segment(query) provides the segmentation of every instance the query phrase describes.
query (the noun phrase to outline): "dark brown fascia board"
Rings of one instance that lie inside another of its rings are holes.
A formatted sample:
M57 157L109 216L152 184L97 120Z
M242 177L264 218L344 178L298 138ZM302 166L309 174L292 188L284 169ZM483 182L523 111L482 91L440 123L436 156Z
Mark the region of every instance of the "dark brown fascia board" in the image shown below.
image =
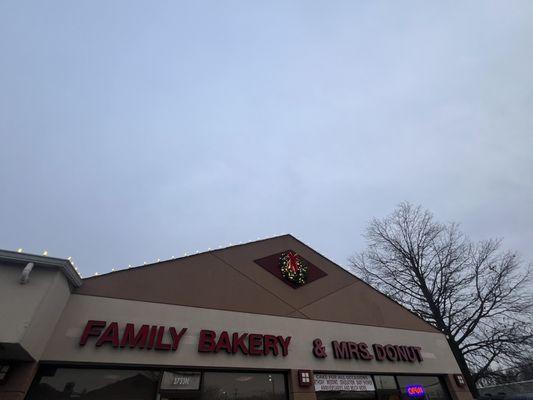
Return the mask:
M18 252L0 249L0 262L2 261L11 263L24 264L33 263L35 266L49 268L54 268L60 270L68 281L73 287L77 288L82 285L82 280L69 260L58 258Z

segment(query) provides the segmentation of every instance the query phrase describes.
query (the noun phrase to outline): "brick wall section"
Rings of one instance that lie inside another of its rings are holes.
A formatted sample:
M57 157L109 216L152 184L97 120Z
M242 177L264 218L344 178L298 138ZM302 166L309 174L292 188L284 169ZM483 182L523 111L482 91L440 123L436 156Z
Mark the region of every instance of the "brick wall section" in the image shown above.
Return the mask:
M8 380L5 384L0 386L0 400L23 400L33 380L38 368L38 362L27 362L25 363L17 363L12 365L12 368L9 372Z

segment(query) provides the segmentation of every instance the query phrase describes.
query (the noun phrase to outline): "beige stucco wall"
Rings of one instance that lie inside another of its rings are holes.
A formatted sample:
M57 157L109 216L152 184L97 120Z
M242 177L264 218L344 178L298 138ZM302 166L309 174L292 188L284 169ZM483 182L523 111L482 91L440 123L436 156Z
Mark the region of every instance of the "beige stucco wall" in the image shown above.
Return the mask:
M70 289L69 284L64 276L61 272L56 271L45 294L36 309L32 319L31 319L29 327L22 340L22 346L38 359L41 357L47 341L46 339L50 337L61 315L63 309L67 303L70 295Z
M30 282L26 285L20 285L19 281L22 270L22 267L2 265L0 269L0 342L13 343L20 342L26 331L40 302L45 295L57 271L47 270L37 270L33 271Z
M20 346L34 359L39 359L44 349L47 339L51 334L70 295L70 290L68 282L60 271L52 269L35 267L30 274L28 283L21 285L19 281L23 267L8 265L0 265L0 341L10 352L0 352L0 358L19 358L20 354L10 349Z
M188 307L72 294L41 358L46 361L81 362L211 367L287 369L307 369L329 371L352 371L367 372L446 374L460 373L456 363L443 335L435 333L302 319ZM188 329L177 352L169 352L139 349L117 349L107 345L97 348L92 338L84 348L77 344L88 319L119 322L122 327L127 323L162 325ZM272 334L292 337L288 357L230 355L225 353L207 354L197 352L198 334L201 329L220 331ZM329 344L331 340L341 340L373 343L421 346L424 363L403 363L368 361L344 360L334 360ZM326 345L329 356L324 359L316 359L312 353L312 343L315 338L321 338Z

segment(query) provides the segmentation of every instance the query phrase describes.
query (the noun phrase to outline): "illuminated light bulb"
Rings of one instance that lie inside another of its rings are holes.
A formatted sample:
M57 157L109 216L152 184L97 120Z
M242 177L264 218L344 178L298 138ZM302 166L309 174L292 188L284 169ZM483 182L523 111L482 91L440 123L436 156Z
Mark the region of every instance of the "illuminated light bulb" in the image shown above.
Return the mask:
M48 251L46 249L43 253L44 256L47 256L48 255Z
M212 250L210 249L212 248L208 248L208 251Z
M23 249L21 248L20 247L17 251L18 253L22 253Z
M98 274L98 272L96 272L95 271L94 276L97 276Z
M171 256L171 259L175 259L175 256Z
M131 268L132 267L131 264L128 264L128 268Z
M186 253L185 251L184 256L187 256L187 252Z
M116 270L113 268L110 270L113 272Z
M148 263L144 262L143 261L143 265L146 265Z
M158 257L157 262L160 262L160 259Z

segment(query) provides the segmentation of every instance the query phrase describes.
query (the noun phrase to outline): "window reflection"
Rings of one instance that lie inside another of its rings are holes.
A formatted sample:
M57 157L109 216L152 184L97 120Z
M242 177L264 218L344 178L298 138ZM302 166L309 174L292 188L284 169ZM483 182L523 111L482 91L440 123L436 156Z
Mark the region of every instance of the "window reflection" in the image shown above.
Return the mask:
M163 399L212 400L287 400L284 373L234 372L203 372L201 379L201 386L199 390L186 390L158 395L158 388L162 372L157 370L99 369L95 368L62 368L42 366L27 396L27 400L146 400Z
M201 386L201 390L194 395L187 393L186 398L197 400L286 400L285 381L284 375L280 373L237 372L204 372ZM170 396L162 397L162 399L183 398L185 394L176 393Z
M373 375L376 390L363 392L353 391L322 391L316 392L317 400L450 400L448 393L442 383L440 378L436 376L403 376L383 375ZM406 387L417 385L422 386L424 390L424 394L420 397L408 397Z
M283 373L253 372L197 371L174 371L168 374L179 380L169 386L167 381L167 390L158 390L162 375L161 370L82 368L68 368L41 366L26 399L33 400L162 400L170 399L191 400L287 400L285 377ZM438 376L409 376L373 375L376 391L320 391L315 393L318 400L449 400L449 394ZM424 392L418 397L408 397L407 387L422 387Z
M449 400L447 393L439 378L435 376L398 376L397 378L399 383L402 397L405 400ZM409 397L406 391L407 386L413 386L416 385L420 385L423 387L425 394L421 397Z
M376 388L376 400L400 400L400 393L394 376L386 375L375 375L374 380Z
M27 400L69 400L73 399L80 400L154 400L160 375L160 371L109 369L67 368L56 368L42 367L28 395Z

